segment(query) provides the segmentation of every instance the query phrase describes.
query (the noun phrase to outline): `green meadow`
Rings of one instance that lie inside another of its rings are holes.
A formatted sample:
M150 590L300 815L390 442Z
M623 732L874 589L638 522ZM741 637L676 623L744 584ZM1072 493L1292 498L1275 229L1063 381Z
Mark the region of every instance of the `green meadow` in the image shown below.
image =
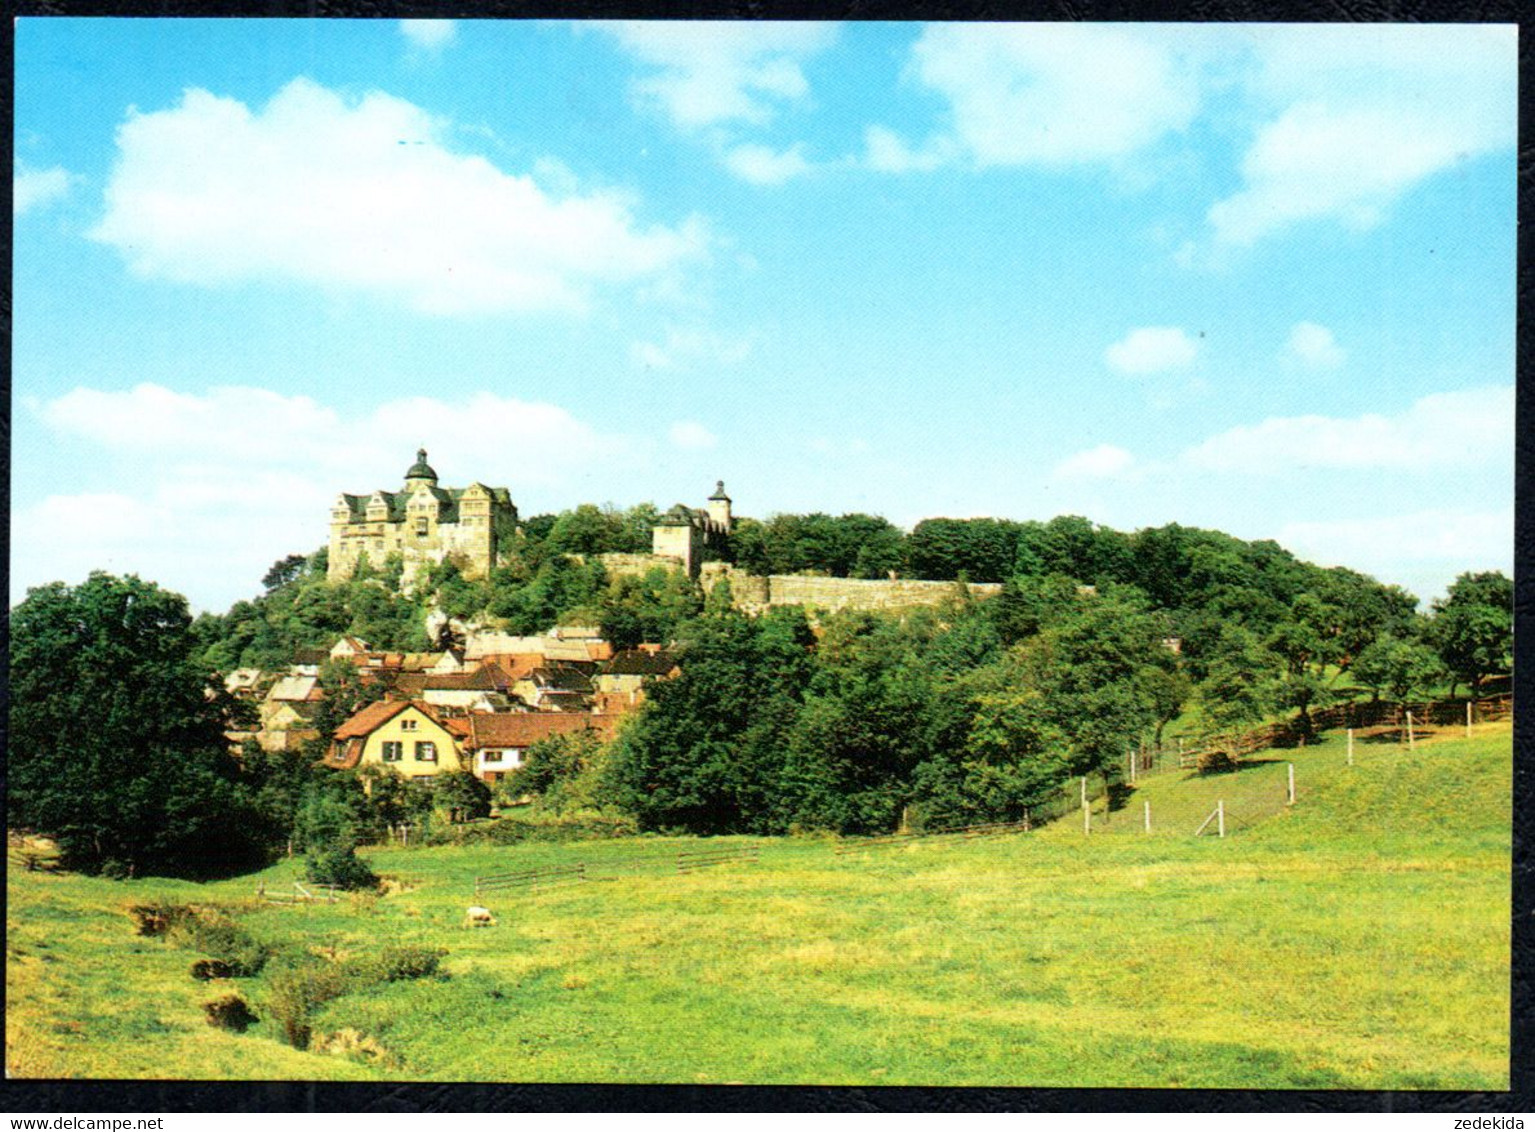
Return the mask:
M1349 767L1341 733L1220 776L1171 771L1147 779L1085 835L1079 814L1026 834L969 840L935 837L858 849L832 838L641 838L507 847L374 849L368 856L390 890L328 904L269 905L255 900L255 887L290 888L294 864L211 885L8 870L6 1065L10 1076L1299 1088L1500 1090L1508 1087L1511 731L1504 724L1480 726L1470 739L1446 728L1408 752L1384 737L1359 742ZM188 973L199 952L136 933L125 907L158 899L225 907L251 935L341 963L388 945L446 948L436 976L363 986L314 1009L315 1049L292 1049L272 1015L273 974L198 982ZM587 881L474 898L474 876L581 861ZM202 1004L237 992L262 1020L240 1034L208 1026ZM759 858L678 876L676 852L756 844ZM1191 835L1218 800L1230 811L1226 837ZM465 928L465 907L482 901L498 916L495 927ZM1288 764L1296 766L1297 804L1284 804Z

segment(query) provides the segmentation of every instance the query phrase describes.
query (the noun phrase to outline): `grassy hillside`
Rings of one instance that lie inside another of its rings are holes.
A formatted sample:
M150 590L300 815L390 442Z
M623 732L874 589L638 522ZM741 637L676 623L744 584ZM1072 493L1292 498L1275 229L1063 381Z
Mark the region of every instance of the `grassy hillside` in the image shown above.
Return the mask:
M270 907L250 901L257 877L203 886L165 881L123 882L13 871L9 874L7 1068L14 1075L374 1078L547 1081L755 1082L1500 1089L1508 1080L1510 730L1488 725L1469 741L1446 732L1409 755L1390 744L1360 744L1349 768L1338 737L1229 776L1158 775L1086 837L1071 818L1034 834L968 842L938 838L838 855L831 840L761 841L761 860L691 875L617 872L618 865L698 847L699 842L659 838L562 845L374 851L372 863L404 889L329 906ZM390 942L448 947L444 978L381 985L336 999L316 1012L318 1033L352 1030L372 1040L372 1055L301 1052L282 1044L265 1004L272 992L268 976L198 984L186 974L197 954L135 935L122 906L151 897L228 903L255 935L309 945L343 959ZM487 900L501 922L481 931L460 926L476 874L576 860L587 861L592 881ZM200 1004L237 988L265 1019L242 1036L204 1025ZM1227 839L1187 836L1218 797L1260 799L1232 813ZM1286 761L1297 764L1298 805L1282 803ZM292 865L262 874L272 887L292 879ZM1153 835L1140 823L1144 800L1153 803Z

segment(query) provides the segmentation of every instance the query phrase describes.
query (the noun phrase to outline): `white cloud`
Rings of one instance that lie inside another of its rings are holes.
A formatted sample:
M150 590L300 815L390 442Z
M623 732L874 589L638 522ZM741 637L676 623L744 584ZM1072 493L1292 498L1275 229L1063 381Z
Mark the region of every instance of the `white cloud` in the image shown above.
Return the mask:
M457 37L457 22L450 19L406 19L399 21L399 29L413 48L434 53L441 50L452 43Z
M39 208L63 197L68 191L74 179L64 168L56 166L45 170L32 170L20 162L15 162L13 174L13 215L18 217L35 208Z
M1051 473L1055 479L1106 479L1118 476L1130 469L1134 463L1134 456L1125 449L1109 444L1104 444L1077 453L1059 463Z
M812 171L814 167L804 156L802 145L797 144L782 152L763 145L748 143L739 145L728 151L725 156L725 164L735 175L750 183L761 185L777 185Z
M383 403L366 416L346 417L310 398L245 387L216 388L197 396L146 383L124 392L81 389L29 407L60 442L81 445L92 461L132 467L133 488L54 495L13 513L12 572L16 590L57 578L79 581L93 568L138 572L213 608L249 594L270 562L283 554L314 549L325 541L329 506L337 493L399 487L418 446L425 446L445 485L466 486L471 478L543 496L542 508L572 492L578 475L619 476L649 451L643 441L599 431L559 406L481 392L450 400L421 396ZM492 437L496 443L463 443L463 438Z
M583 308L598 285L632 284L664 276L707 250L703 223L694 217L675 227L640 227L629 198L618 192L554 193L529 175L507 174L482 157L453 153L441 143L442 125L408 102L374 91L353 104L307 79L295 79L256 112L237 101L192 88L172 110L131 114L117 131L118 157L106 190L107 213L91 236L116 247L140 275L206 285L248 280L280 280L372 293L432 314Z
M613 36L626 54L659 70L635 82L634 91L640 100L656 105L680 128L692 130L723 123L762 125L771 120L779 107L804 101L810 90L800 65L803 60L829 47L836 37L834 24L767 21L714 22L627 21L590 24Z
M1111 345L1105 350L1105 361L1111 368L1125 375L1139 376L1186 368L1196 359L1199 344L1180 328L1168 327L1145 327L1133 330L1122 340Z
M717 445L717 437L701 424L695 421L678 421L669 428L668 436L672 444L680 448L694 450L712 449Z
M637 366L652 369L682 369L700 366L740 364L750 353L754 344L752 337L733 338L695 329L669 328L662 342L638 341L630 346L630 361Z
M952 139L944 136L935 136L921 149L913 149L898 135L887 127L875 125L866 128L864 164L875 171L895 173L931 171L953 159L957 153L957 147Z
M1066 24L936 24L926 27L913 49L909 72L915 80L946 98L951 128L914 150L881 126L866 137L869 165L890 171L931 168L952 155L966 154L979 166L1033 165L1060 166L1121 160L1188 126L1199 105L1199 83L1195 63L1167 35L1156 38L1126 25Z
M1516 137L1517 30L1511 26L1378 25L1258 29L1253 32L1260 70L1249 80L1256 93L1281 109L1259 128L1242 162L1243 188L1210 208L1208 218L1218 243L1240 248L1300 221L1331 217L1356 230L1378 225L1394 201L1420 181L1456 164L1514 144Z
M1286 344L1287 356L1311 368L1320 369L1338 368L1344 360L1346 354L1337 344L1332 333L1327 327L1304 320L1293 327Z
M1208 471L1274 475L1302 469L1383 469L1432 472L1447 468L1477 468L1507 464L1511 474L1514 442L1514 390L1512 385L1429 395L1394 417L1370 413L1354 419L1308 416L1268 419L1255 426L1241 426L1211 438L1178 457L1183 464Z
M1276 540L1302 558L1324 565L1342 565L1398 582L1425 601L1443 594L1457 575L1470 569L1512 569L1514 534L1513 511L1479 511L1432 509L1417 512L1334 521L1297 521L1284 524Z

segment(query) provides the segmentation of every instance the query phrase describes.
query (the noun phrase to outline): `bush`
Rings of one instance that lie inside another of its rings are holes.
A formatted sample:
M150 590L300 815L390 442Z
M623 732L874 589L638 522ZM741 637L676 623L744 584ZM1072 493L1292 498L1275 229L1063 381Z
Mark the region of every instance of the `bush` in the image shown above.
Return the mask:
M242 1033L253 1024L259 1021L259 1017L251 1011L246 1001L238 995L231 994L204 1004L205 1015L208 1024L221 1029Z
M126 912L135 922L138 935L149 937L164 937L173 926L188 917L196 917L197 909L193 906L159 900L148 903L127 906Z
M344 968L334 964L320 963L288 968L273 976L269 985L267 1009L282 1030L283 1038L295 1049L308 1050L312 1035L312 1015L317 1008L351 990Z
M343 889L377 889L378 878L367 864L356 856L355 849L350 843L342 842L325 848L312 850L307 854L305 864L305 876L312 883L333 886Z
M357 987L384 982L392 982L430 977L437 972L441 959L448 954L446 949L409 946L386 947L376 955L352 961L346 967L351 982Z
M193 978L202 981L208 981L213 979L234 977L234 969L222 960L206 959L194 961L190 972Z
M187 908L169 927L165 933L167 940L175 945L202 952L218 965L223 974L199 974L195 965L192 976L200 978L223 977L248 977L259 973L271 955L271 949L219 911Z
M1198 757L1197 767L1200 774L1210 774L1231 772L1237 770L1237 763L1229 751L1222 749L1213 749L1201 753Z

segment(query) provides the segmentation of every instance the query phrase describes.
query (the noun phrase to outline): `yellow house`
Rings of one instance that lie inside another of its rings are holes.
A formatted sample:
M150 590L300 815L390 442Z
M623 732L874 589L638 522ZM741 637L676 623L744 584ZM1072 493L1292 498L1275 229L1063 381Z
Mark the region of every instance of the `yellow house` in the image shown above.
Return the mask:
M451 725L459 721L445 721L430 705L420 701L386 700L366 706L339 728L325 764L335 768L346 769L366 765L379 765L393 769L408 777L430 777L440 773L469 769L469 764L462 756L457 735Z

